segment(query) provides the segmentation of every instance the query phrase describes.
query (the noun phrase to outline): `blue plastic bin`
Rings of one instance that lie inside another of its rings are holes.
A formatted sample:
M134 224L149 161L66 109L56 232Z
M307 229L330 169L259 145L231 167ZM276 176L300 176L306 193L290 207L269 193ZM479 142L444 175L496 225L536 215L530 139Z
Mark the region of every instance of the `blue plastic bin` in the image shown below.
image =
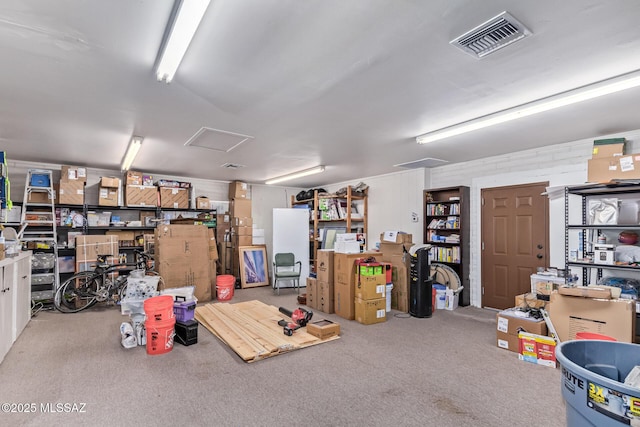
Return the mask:
M561 391L566 403L567 427L595 426L602 427L640 424L640 389L624 385L625 378L636 365L640 365L640 345L620 342L599 340L577 340L561 343L556 350L556 358L562 369Z
M49 176L50 175L44 174L33 173L31 176L31 181L30 185L34 187L50 187L50 183Z

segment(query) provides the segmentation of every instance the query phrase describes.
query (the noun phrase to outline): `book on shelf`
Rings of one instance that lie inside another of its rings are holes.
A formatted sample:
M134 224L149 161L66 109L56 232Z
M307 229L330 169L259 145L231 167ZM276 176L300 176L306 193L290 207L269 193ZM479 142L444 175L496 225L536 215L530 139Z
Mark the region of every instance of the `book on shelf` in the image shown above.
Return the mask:
M445 221L441 219L433 219L430 223L428 227L430 229L441 229L445 228Z
M445 243L460 243L460 236L457 234L451 234L445 237Z

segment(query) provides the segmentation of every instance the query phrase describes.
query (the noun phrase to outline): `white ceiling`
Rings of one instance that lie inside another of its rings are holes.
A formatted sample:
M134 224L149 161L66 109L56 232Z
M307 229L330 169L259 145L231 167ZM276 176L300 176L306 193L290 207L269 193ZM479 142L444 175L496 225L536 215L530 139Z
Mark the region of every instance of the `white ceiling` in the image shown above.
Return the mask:
M417 135L640 68L640 3L636 0L537 0L213 0L171 85L155 81L154 66L174 0L1 0L0 5L0 145L10 159L78 165L117 170L132 133L146 138L133 168L150 173L220 180L240 179L252 183L321 164L327 167L325 173L287 183L292 186L309 187L398 171L396 164L432 157L453 163L640 128L640 88L426 145L415 144ZM450 45L449 41L504 11L510 12L534 34L478 61ZM183 145L204 127L253 137L228 152ZM246 166L236 171L220 167L225 162Z

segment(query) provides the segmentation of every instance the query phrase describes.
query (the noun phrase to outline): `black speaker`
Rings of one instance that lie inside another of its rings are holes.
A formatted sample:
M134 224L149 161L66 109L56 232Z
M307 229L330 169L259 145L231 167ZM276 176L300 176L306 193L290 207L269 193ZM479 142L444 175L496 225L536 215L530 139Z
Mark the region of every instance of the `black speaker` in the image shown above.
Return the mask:
M429 249L425 248L417 249L415 254L411 255L410 266L410 305L409 312L411 316L421 318L427 318L432 316L433 310L432 281L430 274Z

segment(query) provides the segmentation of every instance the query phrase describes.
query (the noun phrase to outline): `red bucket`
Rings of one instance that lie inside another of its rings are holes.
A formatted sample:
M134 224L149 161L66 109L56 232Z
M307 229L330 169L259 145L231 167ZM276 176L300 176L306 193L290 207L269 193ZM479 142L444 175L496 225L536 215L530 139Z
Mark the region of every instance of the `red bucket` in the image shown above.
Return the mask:
M613 341L617 341L615 338L608 336L596 333L586 332L582 331L584 332L577 332L576 335L576 339L579 340L598 340Z
M174 308L173 310L174 302L173 297L169 295L160 295L162 296L157 296L146 299L143 304L145 313L147 318L146 323L161 322L165 322L173 319L175 322L174 315Z
M231 300L234 294L235 281L235 277L232 275L221 275L217 277L216 288L216 292L218 301L226 301Z
M174 343L175 328L175 317L166 321L158 322L149 322L145 323L146 331L146 346L147 354L152 355L157 355L166 353L171 351Z

